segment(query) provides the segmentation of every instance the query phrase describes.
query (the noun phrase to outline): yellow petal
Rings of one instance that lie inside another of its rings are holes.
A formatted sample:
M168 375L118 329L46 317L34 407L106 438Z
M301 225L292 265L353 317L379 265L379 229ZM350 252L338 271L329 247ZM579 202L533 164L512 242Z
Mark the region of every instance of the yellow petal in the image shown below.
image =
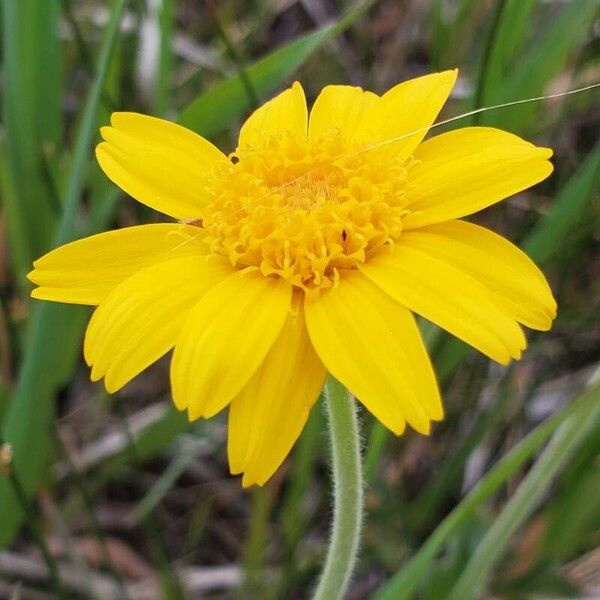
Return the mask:
M87 362L92 368L92 379L97 380L104 376L106 389L112 394L172 348L190 311L207 291L222 281L232 272L232 268L222 261L210 260L200 256L190 256L156 263L136 273L116 287L95 311L87 329L84 345L84 354Z
M374 105L367 116L357 129L357 135L366 140L371 139L374 143L391 140L397 137L402 138L380 149L399 158L409 157L425 136L429 127L433 123L450 94L457 77L457 70L451 70L412 79L399 84L388 91Z
M39 287L32 291L32 298L77 304L96 305L103 301L116 285L139 270L159 260L189 255L199 255L203 250L203 243L199 236L199 228L175 223L144 225L115 230L88 237L62 246L50 252L34 262L34 270L28 274L28 278Z
M137 200L161 212L182 220L196 218L206 195L207 176L218 164L227 164L227 157L209 142L191 131L172 122L135 113L113 113L111 120L112 127L103 127L100 132L105 141L97 146L96 153L99 164L111 181Z
M343 272L338 285L316 297L307 297L305 305L307 326L312 343L327 369L353 393L384 425L397 434L403 433L406 421L419 432L429 433L430 421L441 419L443 413L439 393L431 365L412 314L393 300L357 271Z
M471 214L533 185L546 178L554 169L548 159L552 154L551 149L537 147L508 132L486 127L469 127L435 136L421 144L414 155L419 162L409 170L406 196L408 207L413 212L405 220L403 225L407 229L416 228L457 218Z
M296 81L292 86L254 111L241 128L239 136L239 147L257 148L263 145L266 139L271 136L279 136L287 132L304 139L307 134L308 115L305 96L302 86Z
M262 485L269 479L288 454L305 425L309 413L323 386L326 375L325 368L315 353L307 334L302 305L296 301L293 311L289 312L285 324L262 364L239 395L232 401L229 411L228 451L231 473L236 474L244 472L243 483L245 487L255 484Z
M171 366L171 379L174 402L180 410L187 408L190 421L202 417L209 418L224 408L242 389L263 361L281 329L290 309L291 287L285 280L265 278L255 270L246 270L235 273L205 295L190 313L176 345Z
M489 291L478 281L446 262L440 260L413 246L403 237L400 244L389 251L373 258L361 269L371 280L402 305L428 319L502 364L507 364L511 358L518 358L527 344L519 325L497 305Z
M309 139L317 140L325 136L340 133L345 139L352 140L355 133L371 110L377 103L379 99L377 95L357 87L340 85L331 85L325 87L320 93L316 100L310 113L309 128Z
M419 249L431 256L454 267L471 276L485 286L492 295L496 304L512 318L533 329L548 330L556 314L556 303L546 280L541 272L526 254L502 237L485 228L462 221L451 221L404 233L402 239L411 246Z

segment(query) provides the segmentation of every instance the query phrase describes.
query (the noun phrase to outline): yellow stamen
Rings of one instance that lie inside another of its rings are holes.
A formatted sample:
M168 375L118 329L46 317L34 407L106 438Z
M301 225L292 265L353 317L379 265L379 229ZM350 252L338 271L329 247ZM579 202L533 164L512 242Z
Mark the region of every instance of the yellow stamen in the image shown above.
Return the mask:
M352 152L353 148L338 134L311 143L288 135L267 138L261 148L238 148L234 156L237 160L211 176L207 191L211 198L199 217L212 252L227 257L235 267L257 266L265 276L279 276L305 291L330 287L336 282L339 269L352 269L363 263L379 249L396 241L401 234L403 217L408 213L404 200L404 185L411 162L385 158L376 163L362 155Z

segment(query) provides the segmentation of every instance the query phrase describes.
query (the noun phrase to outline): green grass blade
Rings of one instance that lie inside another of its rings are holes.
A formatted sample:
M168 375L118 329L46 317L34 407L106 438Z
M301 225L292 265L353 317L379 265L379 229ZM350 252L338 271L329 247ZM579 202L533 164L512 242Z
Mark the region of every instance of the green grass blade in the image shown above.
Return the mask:
M572 2L563 9L548 29L543 33L538 41L515 64L508 77L504 79L501 85L495 84L498 90L498 95L488 97L487 101L495 103L511 101L541 95L552 78L561 72L570 58L577 50L583 39L582 33L592 26L600 11L600 0L590 0L582 2ZM514 107L502 114L492 111L482 114L481 123L487 125L495 125L518 133L539 129L536 125L536 115L539 114L540 105L536 103Z
M595 433L589 436L593 452L583 466L572 473L570 468L561 482L561 491L553 501L545 513L548 523L541 550L542 558L557 563L565 563L575 558L586 549L595 545L594 536L600 522L600 503L588 501L594 497L600 489L600 471L597 464L600 448L600 423L598 423Z
M51 426L54 410L53 402L56 389L65 378L64 367L59 369L57 363L65 365L64 355L74 348L72 333L81 329L85 312L64 306L47 303L36 303L32 311L28 342L17 384L3 422L4 439L13 445L14 467L17 471L26 491L30 493L42 483L51 445ZM86 163L95 130L95 119L104 77L107 71L112 49L118 34L121 16L126 0L117 0L113 5L100 52L96 78L89 93L78 133L65 199L63 215L57 236L57 243L64 243L72 235L78 201L84 183ZM20 526L22 515L12 491L6 480L0 480L0 502L4 517L0 522L0 547L10 542ZM56 344L60 344L61 351L57 352Z
M247 68L245 74L251 83L256 95L262 99L284 82L320 47L347 28L375 2L372 0L366 0L348 11L337 24L326 27L298 38ZM238 75L219 83L201 95L182 111L179 118L179 123L207 137L212 137L226 128L252 108L242 78Z
M103 226L109 216L113 214L116 201L120 196L120 189L108 179L96 161L92 161L88 175L88 184L91 232L98 232L94 228L94 220L101 219L98 225ZM121 100L121 78L125 63L123 59L123 49L125 45L123 40L118 40L113 51L108 71L105 77L100 106L97 115L97 123L104 125L110 122L111 112L117 109ZM82 47L80 52L91 53L83 39L80 43ZM95 72L95 68L92 64L88 70L91 75Z
M242 84L248 100L249 106L254 109L257 108L260 102L255 89L247 73L245 61L236 47L220 17L217 6L212 3L212 0L205 0L206 9L210 15L217 33L224 45L226 53L236 68L240 81Z
M600 189L600 141L590 153L587 158L561 190L556 200L546 215L541 219L536 227L523 241L523 248L534 260L544 263L560 252L568 244L572 244L574 235L580 237L582 233L590 233L590 221L588 217L591 203Z
M153 108L156 115L165 115L170 104L171 86L171 75L173 64L173 55L172 44L175 2L174 0L162 0L158 10L158 21L160 33L160 39L159 58L157 68L156 86L154 92L154 104Z
M494 467L480 480L476 486L440 524L414 557L373 596L373 600L404 600L414 597L415 591L430 567L437 554L443 547L446 541L468 521L482 503L501 487L545 442L567 419L573 416L581 422L586 419L595 411L600 400L600 385L597 384L579 397L579 398L537 427L520 442Z
M3 51L3 121L6 139L7 175L3 181L5 207L13 267L19 276L26 273L34 257L47 250L56 219L56 206L47 175L52 172L51 164L56 156L62 128L60 105L61 84L59 43L57 33L59 12L57 0L26 0L12 1L2 1Z
M32 91L35 97L34 102L36 129L40 141L46 146L45 151L51 155L55 156L59 147L63 130L62 99L64 83L62 79L62 55L59 34L59 21L60 9L58 0L33 1L33 3L20 0L17 4L21 5L30 4L29 10L26 9L26 16L33 43L33 58L35 87Z
M564 467L569 459L590 433L600 414L600 404L596 401L584 411L578 411L567 418L556 432L548 446L536 462L477 547L461 576L451 592L448 600L460 600L478 597L489 579L494 566L501 560L513 535L533 512L555 477Z
M503 81L509 73L526 40L526 36L530 30L531 18L538 4L538 0L505 0L496 31L495 37L482 78L480 95L482 106L489 105L499 93Z
M243 564L244 578L240 594L241 598L267 598L267 593L264 578L262 573L266 556L266 550L268 539L268 531L269 519L273 505L273 492L270 486L264 487L254 487L251 491L251 502L249 524L243 551Z
M106 29L106 33L100 53L95 78L88 94L77 133L70 172L66 188L63 210L56 238L55 245L61 245L71 240L75 232L75 219L81 193L85 183L92 144L97 134L96 129L96 120L106 77L109 71L110 61L118 32L121 12L127 0L115 0L110 20Z

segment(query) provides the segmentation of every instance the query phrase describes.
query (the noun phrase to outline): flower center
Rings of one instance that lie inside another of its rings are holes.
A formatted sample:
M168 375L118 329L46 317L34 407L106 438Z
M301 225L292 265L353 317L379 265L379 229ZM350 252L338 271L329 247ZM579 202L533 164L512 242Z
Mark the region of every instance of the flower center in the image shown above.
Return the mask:
M356 268L384 246L394 243L401 235L403 218L407 213L404 198L405 179L412 160L403 162L362 152L337 135L312 142L287 136L269 138L261 148L239 148L232 158L237 161L211 176L207 183L208 203L203 207L199 222L203 228L212 252L226 257L238 268L256 266L266 276L278 276L287 279L293 285L307 291L333 286L342 270Z

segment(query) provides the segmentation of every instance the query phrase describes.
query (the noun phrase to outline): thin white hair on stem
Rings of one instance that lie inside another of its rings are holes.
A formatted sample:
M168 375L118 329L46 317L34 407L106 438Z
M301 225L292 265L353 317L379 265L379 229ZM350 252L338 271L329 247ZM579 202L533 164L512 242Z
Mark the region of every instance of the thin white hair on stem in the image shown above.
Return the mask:
M600 81L583 87L561 92L507 102L475 109L437 122L429 126L425 126L385 140L372 144L363 147L335 158L333 162L341 161L361 154L387 146L421 133L426 133L431 130L462 119L493 110L552 99L560 98L588 91L600 87ZM270 190L257 200L265 199L314 175L316 168L309 168L305 173L301 174ZM200 233L186 240L171 250L171 252L189 243L201 235Z

